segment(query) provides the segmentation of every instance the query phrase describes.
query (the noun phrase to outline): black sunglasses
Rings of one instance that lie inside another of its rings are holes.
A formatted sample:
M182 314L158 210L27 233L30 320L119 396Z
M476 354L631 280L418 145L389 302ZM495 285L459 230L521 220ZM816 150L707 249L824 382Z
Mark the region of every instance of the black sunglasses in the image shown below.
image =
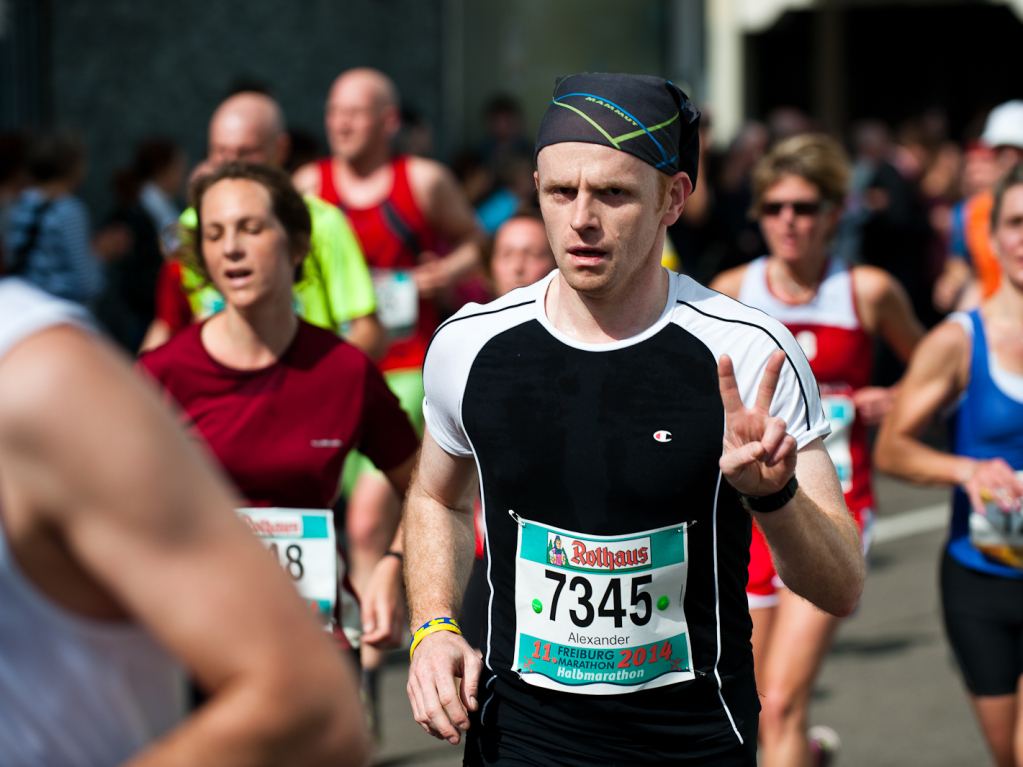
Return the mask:
M785 201L783 202L768 202L762 203L760 207L761 215L771 217L780 215L783 210L786 206L791 206L795 215L804 217L817 215L825 206L824 201Z

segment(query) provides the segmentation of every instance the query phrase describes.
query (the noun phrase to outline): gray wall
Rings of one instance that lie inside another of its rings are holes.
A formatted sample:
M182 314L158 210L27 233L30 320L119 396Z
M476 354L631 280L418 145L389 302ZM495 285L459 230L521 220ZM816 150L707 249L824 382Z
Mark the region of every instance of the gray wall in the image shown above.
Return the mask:
M624 72L665 76L668 3L662 0L507 0L497 3L466 1L465 6L465 97L466 135L469 140L479 138L483 126L482 113L487 100L496 92L502 91L519 98L524 109L528 131L535 132L550 101L556 77L584 71L599 72Z
M322 134L323 105L330 82L343 69L363 64L380 68L396 80L405 102L419 109L437 128L441 126L441 82L442 0L179 0L157 3L152 0L50 0L53 120L83 130L91 159L88 179L81 192L97 217L106 213L113 201L109 180L113 170L129 161L136 142L154 135L166 136L185 145L193 162L205 156L205 128L211 113L233 83L242 78L265 82L282 104L290 125Z

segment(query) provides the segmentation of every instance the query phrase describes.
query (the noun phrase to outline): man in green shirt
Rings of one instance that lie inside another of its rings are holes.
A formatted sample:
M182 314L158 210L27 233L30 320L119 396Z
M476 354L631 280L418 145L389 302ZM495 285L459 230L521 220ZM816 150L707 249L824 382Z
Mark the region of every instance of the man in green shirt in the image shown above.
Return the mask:
M375 359L384 351L385 341L383 331L375 315L376 306L371 279L359 244L344 214L337 208L313 196L305 196L313 224L310 252L303 264L303 278L294 286L295 312L308 322L335 331ZM208 157L193 171L193 178L230 161L262 162L278 166L282 164L290 145L279 104L262 93L242 92L230 97L218 107L210 122L208 137ZM143 344L143 349L156 348L189 321L202 320L223 308L223 299L212 285L184 264L174 261L166 264L158 293L156 317ZM190 208L181 215L180 223L189 229L196 225L195 211Z

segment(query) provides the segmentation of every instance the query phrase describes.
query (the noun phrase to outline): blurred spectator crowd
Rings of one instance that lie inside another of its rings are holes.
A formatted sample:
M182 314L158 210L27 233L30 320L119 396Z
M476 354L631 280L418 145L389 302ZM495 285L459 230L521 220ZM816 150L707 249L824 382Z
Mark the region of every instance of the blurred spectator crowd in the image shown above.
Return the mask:
M998 176L1023 157L1023 100L978 113L961 136L951 136L946 115L936 107L892 127L877 119L854 122L844 139L854 167L842 220L832 246L834 256L885 268L903 284L920 319L929 327L955 308L972 304L997 287L997 268L989 275L984 231L986 199ZM138 349L154 316L154 298L161 266L175 245L175 225L185 204L190 161L181 147L163 138L149 138L135 147L130 162L110 179L117 204L93 228L85 204L74 195L87 173L87 158L81 135L64 129L0 135L0 225L4 271L21 274L54 294L86 304L117 341L132 352ZM777 142L794 135L822 130L811 117L792 107L776 108L762 121L748 121L725 149L714 146L713 107L703 108L700 180L679 221L670 228L663 263L706 284L721 272L766 253L764 240L749 210L752 197L750 177L754 165ZM449 164L490 243L501 224L518 214L537 214L532 141L519 102L507 95L495 95L484 109L484 139L452 156ZM434 152L432 128L420 113L406 105L401 109L401 127L393 139L394 153L430 157ZM439 299L443 316L469 300L486 300L495 294L489 270L489 245L479 269ZM314 133L292 129L284 166L291 172L328 153ZM881 351L880 384L894 381L899 372L895 364L886 365Z

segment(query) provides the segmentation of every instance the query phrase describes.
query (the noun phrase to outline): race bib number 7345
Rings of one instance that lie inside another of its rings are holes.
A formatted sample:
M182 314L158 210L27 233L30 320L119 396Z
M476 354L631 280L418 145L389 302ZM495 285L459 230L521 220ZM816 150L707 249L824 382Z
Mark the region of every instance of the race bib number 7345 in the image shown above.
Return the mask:
M516 614L515 659L512 667L525 682L537 686L580 694L618 694L668 685L695 678L690 664L691 650L684 609L688 559L686 526L679 525L621 536L606 537L578 534L523 519L512 513L519 525L516 564L515 610Z

